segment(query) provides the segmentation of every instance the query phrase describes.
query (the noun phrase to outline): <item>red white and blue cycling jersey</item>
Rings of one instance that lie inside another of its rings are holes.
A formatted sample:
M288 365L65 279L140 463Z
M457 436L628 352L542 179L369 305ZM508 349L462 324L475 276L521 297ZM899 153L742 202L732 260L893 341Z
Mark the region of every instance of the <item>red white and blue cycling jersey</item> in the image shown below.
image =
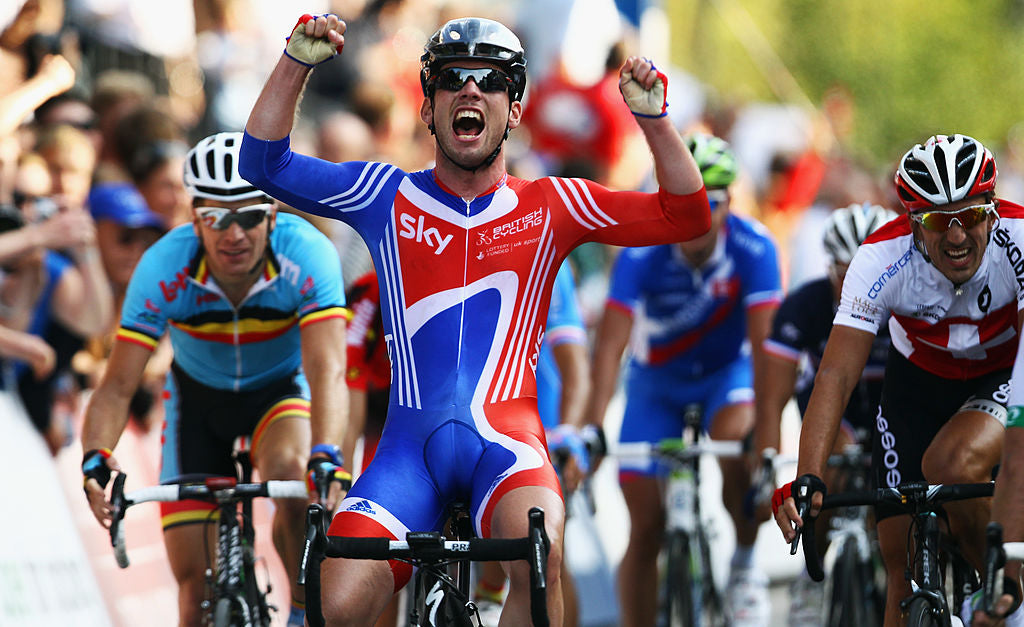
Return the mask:
M550 178L531 181L505 176L479 197L466 201L444 187L431 169L410 174L384 163L351 162L336 164L292 153L287 139L266 142L246 135L242 147L239 172L256 186L297 209L348 222L368 244L379 277L386 340L393 368L388 419L374 462L349 493L333 525L343 524L345 535L404 535L408 529L435 529L441 525L445 505L456 498L469 503L479 535L490 536L490 514L501 496L517 486L546 485L558 494L558 481L547 457L542 428L537 413L534 369L556 270L573 247L591 240L624 246L687 240L707 231L710 221L704 190L685 196L611 191L587 180Z
M992 234L976 275L958 287L942 274L915 248L909 218L904 215L893 220L868 237L855 255L845 278L840 305L834 323L876 333L883 322L888 322L893 347L913 364L935 375L950 379L968 379L1013 366L1018 342L1018 311L1024 307L1024 207L1003 200L998 208L1000 219Z

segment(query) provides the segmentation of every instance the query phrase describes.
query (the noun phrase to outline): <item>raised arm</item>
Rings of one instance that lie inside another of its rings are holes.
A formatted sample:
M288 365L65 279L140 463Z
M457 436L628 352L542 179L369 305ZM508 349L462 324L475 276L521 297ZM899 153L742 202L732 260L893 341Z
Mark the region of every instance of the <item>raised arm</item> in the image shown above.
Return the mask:
M295 26L286 48L268 79L252 110L245 129L251 136L266 140L278 140L288 136L291 132L298 104L307 77L315 65L330 59L343 48L346 25L335 14L313 18L305 14Z
M679 134L668 117L665 96L667 89L667 77L648 60L633 56L626 59L621 67L619 84L624 98L642 131L654 158L656 176L662 189L671 194L684 195L696 192L703 187L703 181L698 168Z

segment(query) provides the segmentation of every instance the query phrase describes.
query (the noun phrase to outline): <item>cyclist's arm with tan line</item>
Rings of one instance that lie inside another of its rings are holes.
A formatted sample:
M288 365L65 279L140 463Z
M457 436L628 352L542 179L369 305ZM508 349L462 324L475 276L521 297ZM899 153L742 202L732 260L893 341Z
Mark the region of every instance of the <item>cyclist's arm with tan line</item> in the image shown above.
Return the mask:
M127 341L115 341L102 380L90 398L86 409L82 433L82 446L84 452L100 449L114 449L129 419L129 403L139 385L152 349ZM88 479L85 485L86 494L94 515L105 527L110 519L109 503L105 499L104 490L95 479ZM121 469L112 455L105 461L112 471L117 471Z
M814 382L814 387L804 418L800 436L797 476L809 474L822 478L828 456L836 439L843 411L867 361L875 337L873 333L837 324L833 328ZM793 499L788 497L776 515L776 521L788 542L794 537L793 521L800 521ZM811 513L816 514L822 498L819 492L813 499Z
M606 306L599 322L594 342L591 375L591 393L585 416L586 423L598 425L603 424L605 414L617 387L622 356L628 343L633 323L632 316L619 308Z
M346 320L342 317L332 317L303 326L301 333L301 344L303 368L310 386L311 404L311 432L313 444L327 443L341 446L347 427L349 406L348 389L345 380L345 347ZM337 484L332 484L332 491L327 505L330 509L337 501Z
M793 394L798 374L798 363L765 350L763 360L763 368L755 374L754 382L755 398L755 425L754 452L759 453L769 447L779 452L781 443L781 422L783 410Z

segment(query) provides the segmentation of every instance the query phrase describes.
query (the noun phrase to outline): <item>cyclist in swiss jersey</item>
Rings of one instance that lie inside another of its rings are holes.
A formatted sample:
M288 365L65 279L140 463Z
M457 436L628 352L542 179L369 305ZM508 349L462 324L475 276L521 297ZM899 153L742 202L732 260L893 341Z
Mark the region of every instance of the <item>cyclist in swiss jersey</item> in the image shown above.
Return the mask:
M120 326L105 374L87 406L83 431L85 490L95 517L107 527L112 513L103 492L112 472L121 470L111 454L128 420L130 400L139 385L146 364L162 335L168 331L175 356L164 389L165 418L160 479L163 484L196 481L212 476L235 476L232 446L237 436L251 436L251 457L262 480L302 480L307 471L317 491L331 489L327 507L337 500L342 462L338 451L348 410L344 376L345 311L340 262L332 243L303 218L277 212L275 202L239 176L237 167L241 133L219 133L200 141L187 155L184 181L193 199L193 224L178 226L147 250L133 273L126 294ZM172 571L179 585L179 624L200 625L210 558L205 548L214 504L186 501L161 505L164 539ZM277 502L273 540L292 582L297 578L305 526L305 504L288 498ZM290 625L304 624L304 600L301 589L293 586Z
M878 487L895 487L910 480L944 484L987 481L1000 458L1007 415L1009 381L1024 315L1024 266L1020 262L1024 231L1024 215L1021 206L995 198L996 164L991 152L975 139L960 134L934 136L910 149L901 159L895 177L896 192L908 213L877 230L859 248L845 277L840 303L803 420L796 482L782 487L773 499L776 521L788 542L802 523L792 496L807 491L814 516L827 489L822 479L826 460L836 440L843 411L870 354L879 326L888 323L892 345L886 364L881 401L873 432L873 475ZM880 549L888 576L885 625L901 624L900 600L911 594L911 583L905 576L910 517L886 507L875 508ZM972 565L981 570L990 502L985 498L945 504L950 532Z
M774 317L771 334L764 344L766 366L755 387L756 424L753 451L780 450L782 413L787 403L794 397L801 417L805 411L813 386L813 379L822 357L837 309L844 279L854 254L867 236L898 215L878 205L863 203L833 210L824 222L822 230L824 248L830 262L825 277L804 283L785 297ZM869 446L881 393L885 362L890 346L889 330L883 325L876 336L867 363L846 407L834 450L838 452L854 442ZM820 624L825 584L812 581L805 570L790 584L789 627L815 627ZM827 528L827 520L818 522L822 529Z
M502 24L481 18L452 19L431 37L422 56L420 120L435 134L435 168L409 173L384 163L330 163L292 152L288 139L302 87L312 67L333 57L344 43L345 23L330 15L300 19L250 116L241 157L242 175L269 194L302 210L348 222L368 244L378 274L392 373L388 419L373 462L349 493L331 527L330 534L405 537L406 531L438 529L448 502L457 499L468 502L477 533L485 537L523 537L530 506L543 506L551 544L547 591L552 625L561 625L560 567L563 505L537 413L533 364L542 340L551 287L558 267L574 246L590 240L625 246L687 240L706 232L710 217L699 173L666 114L665 78L649 61L630 57L620 71L620 87L651 148L661 189L655 194L610 191L587 180L548 178L530 182L506 174L503 141L521 121L526 58L518 38ZM330 559L323 568L324 605L327 622L368 626L411 573L406 565ZM510 586L501 624L524 625L528 620L529 568L521 561L510 565Z

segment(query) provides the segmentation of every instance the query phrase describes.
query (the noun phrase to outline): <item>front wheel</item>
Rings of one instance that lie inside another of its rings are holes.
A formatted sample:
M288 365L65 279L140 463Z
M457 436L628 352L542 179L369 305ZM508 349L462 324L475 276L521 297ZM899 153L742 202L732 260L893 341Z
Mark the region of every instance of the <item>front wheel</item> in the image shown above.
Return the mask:
M831 572L829 584L830 590L829 619L826 624L830 627L874 627L877 623L878 612L875 607L874 581L870 563L865 564L860 559L856 544L853 540L843 541Z
M683 627L700 624L701 612L700 608L701 594L700 586L696 584L693 577L692 566L694 562L688 537L680 531L669 535L667 551L667 569L665 581L666 591L666 622L669 627Z
M940 618L934 611L932 604L925 598L918 597L912 601L909 606L907 627L949 627L950 623L947 615L947 620L943 622Z
M248 603L244 599L239 596L232 596L228 597L222 597L217 600L214 611L214 627L253 627L252 616Z

